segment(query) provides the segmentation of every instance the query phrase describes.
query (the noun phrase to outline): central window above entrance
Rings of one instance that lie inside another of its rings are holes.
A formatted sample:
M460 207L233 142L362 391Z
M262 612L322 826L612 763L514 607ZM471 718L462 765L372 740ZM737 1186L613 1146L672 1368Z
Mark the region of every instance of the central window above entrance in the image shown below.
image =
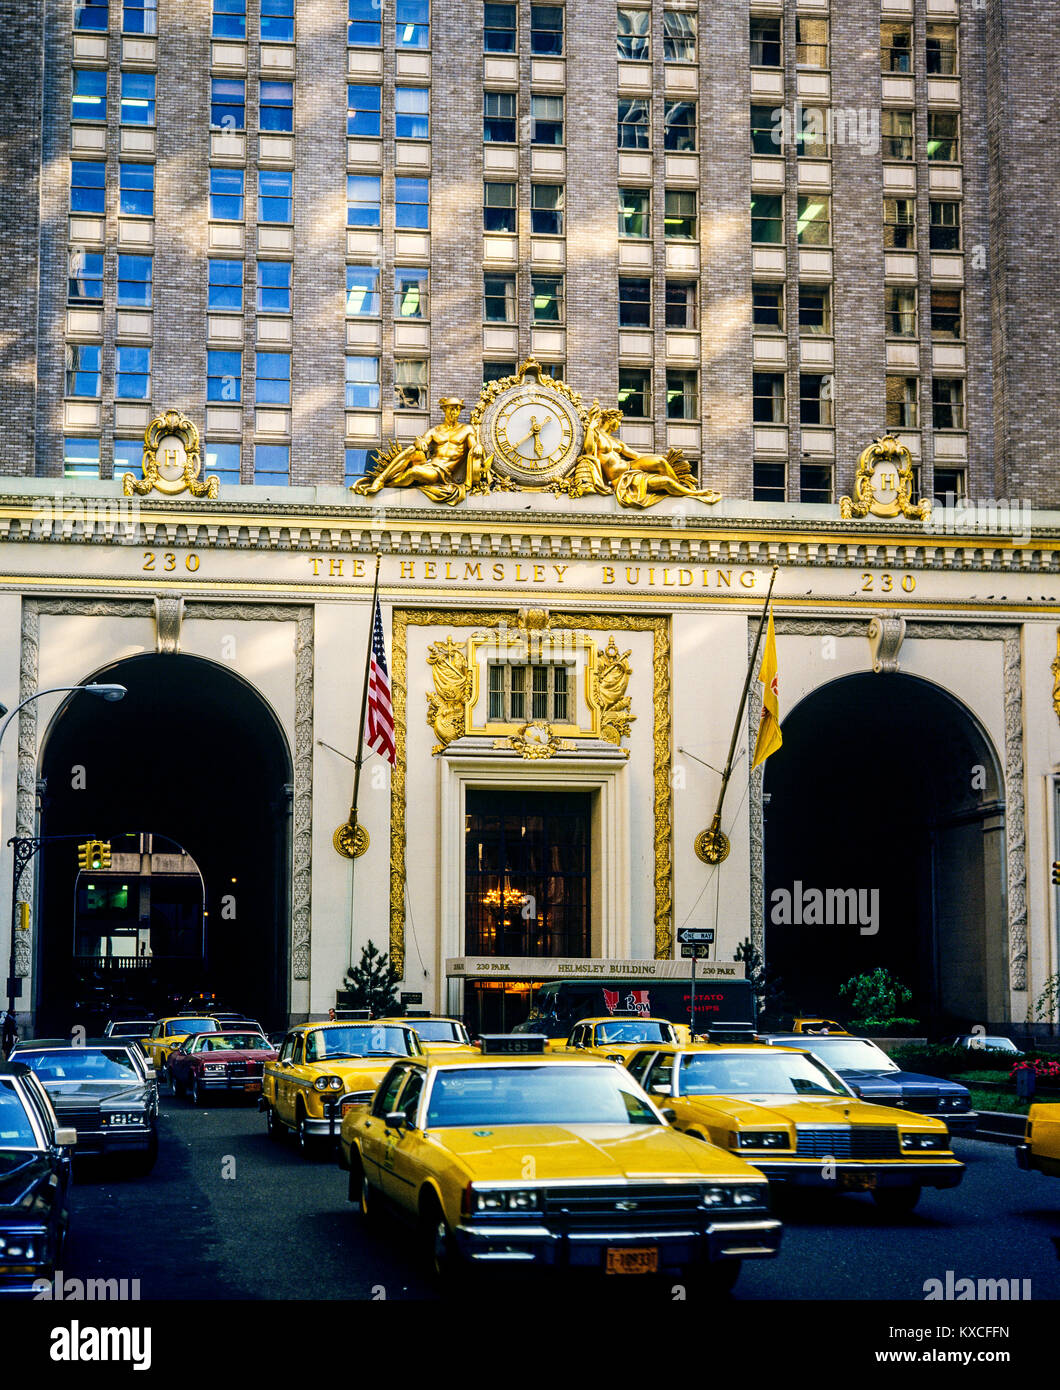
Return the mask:
M553 723L565 724L570 720L575 674L574 663L543 664L489 663L488 672L488 720L515 723L543 719Z

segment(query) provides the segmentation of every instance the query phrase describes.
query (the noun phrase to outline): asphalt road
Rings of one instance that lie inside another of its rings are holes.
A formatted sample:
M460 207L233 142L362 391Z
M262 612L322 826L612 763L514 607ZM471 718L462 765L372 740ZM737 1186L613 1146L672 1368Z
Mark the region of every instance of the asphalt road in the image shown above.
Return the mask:
M196 1111L185 1101L163 1096L160 1159L150 1178L124 1178L101 1165L84 1163L76 1172L72 1200L71 1238L63 1265L65 1278L139 1278L141 1299L412 1299L437 1297L404 1230L392 1226L379 1238L365 1233L346 1197L346 1174L330 1161L303 1161L293 1142L276 1144L266 1137L263 1117L252 1106L224 1105ZM880 1215L869 1197L860 1195L799 1201L786 1211L783 1248L778 1259L746 1264L733 1296L740 1301L767 1299L923 1300L929 1278L1030 1279L1033 1300L1060 1299L1060 1181L1018 1171L1012 1149L975 1140L956 1140L955 1147L968 1166L963 1185L952 1192L926 1192L913 1215L894 1221ZM659 1299L674 1297L668 1285L654 1290Z

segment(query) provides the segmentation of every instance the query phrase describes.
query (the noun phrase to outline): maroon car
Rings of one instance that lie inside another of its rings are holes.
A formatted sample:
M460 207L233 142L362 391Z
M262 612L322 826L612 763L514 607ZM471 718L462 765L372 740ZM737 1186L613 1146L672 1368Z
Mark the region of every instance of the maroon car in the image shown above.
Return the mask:
M229 1030L191 1035L170 1053L167 1070L171 1093L178 1096L188 1094L195 1105L204 1105L210 1093L257 1096L261 1092L263 1064L276 1058L277 1053L265 1036L254 1030Z

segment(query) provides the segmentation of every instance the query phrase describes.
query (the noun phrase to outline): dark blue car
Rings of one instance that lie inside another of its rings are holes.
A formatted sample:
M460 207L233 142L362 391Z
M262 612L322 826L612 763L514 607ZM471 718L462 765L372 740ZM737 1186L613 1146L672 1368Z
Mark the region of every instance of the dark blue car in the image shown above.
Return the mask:
M869 1039L846 1035L830 1035L785 1033L764 1035L760 1041L777 1046L796 1046L809 1050L849 1085L863 1101L902 1109L942 1120L952 1131L974 1131L979 1115L972 1110L970 1091L956 1082L902 1070L881 1048Z

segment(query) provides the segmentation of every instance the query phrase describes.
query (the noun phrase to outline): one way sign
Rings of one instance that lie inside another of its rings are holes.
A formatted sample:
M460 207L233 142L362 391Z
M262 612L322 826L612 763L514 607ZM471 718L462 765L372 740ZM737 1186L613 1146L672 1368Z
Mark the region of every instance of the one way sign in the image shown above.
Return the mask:
M714 929L679 928L677 932L677 938L680 945L692 945L713 944L715 936Z

